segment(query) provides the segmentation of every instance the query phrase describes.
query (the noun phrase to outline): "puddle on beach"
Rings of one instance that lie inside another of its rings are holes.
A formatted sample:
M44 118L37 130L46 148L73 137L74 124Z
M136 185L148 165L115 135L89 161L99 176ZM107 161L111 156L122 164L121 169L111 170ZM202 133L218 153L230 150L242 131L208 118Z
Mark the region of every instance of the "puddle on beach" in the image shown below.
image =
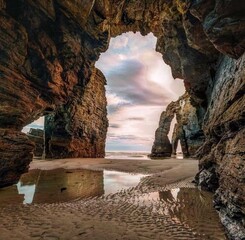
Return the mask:
M38 203L45 203L66 202L78 199L97 197L115 193L119 191L134 187L140 182L140 179L147 175L139 174L135 174L113 171L97 171L81 169L77 170L57 169L52 170L32 170L22 176L18 184L13 186L2 189L0 189L0 206L6 205L10 203L21 203L25 204Z
M201 191L197 188L177 188L166 191L153 192L147 193L132 193L132 188L137 186L141 178L147 175L139 174L132 174L114 171L73 170L59 169L54 170L32 170L28 173L22 176L20 182L16 185L6 188L0 190L0 207L12 204L70 202L79 199L98 197L115 193L120 193L116 196L120 198L122 190L128 195L124 200L133 205L137 205L146 208L150 208L153 214L168 216L177 224L180 224L198 236L205 236L200 239L216 239L222 240L226 239L224 233L223 229L219 221L218 215L212 206L212 193ZM127 194L127 189L131 190ZM113 197L110 199L113 201Z

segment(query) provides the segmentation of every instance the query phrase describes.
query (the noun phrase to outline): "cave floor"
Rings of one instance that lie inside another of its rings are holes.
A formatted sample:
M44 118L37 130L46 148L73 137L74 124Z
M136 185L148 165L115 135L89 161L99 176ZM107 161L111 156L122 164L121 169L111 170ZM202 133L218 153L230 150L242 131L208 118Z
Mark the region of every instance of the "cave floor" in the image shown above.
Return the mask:
M178 159L171 158L162 160L127 160L105 159L88 159L34 160L30 166L30 172L24 175L21 180L27 186L33 186L33 180L36 190L32 204L24 204L11 201L6 204L0 204L0 239L36 239L54 240L62 239L111 240L164 239L183 239L187 240L192 239L226 239L223 229L219 221L218 215L212 207L212 194L202 191L195 187L192 181L198 169L198 161L194 159ZM13 191L14 186L0 190L0 196L9 196L9 192ZM13 199L17 199L15 194ZM57 187L59 191L55 192Z

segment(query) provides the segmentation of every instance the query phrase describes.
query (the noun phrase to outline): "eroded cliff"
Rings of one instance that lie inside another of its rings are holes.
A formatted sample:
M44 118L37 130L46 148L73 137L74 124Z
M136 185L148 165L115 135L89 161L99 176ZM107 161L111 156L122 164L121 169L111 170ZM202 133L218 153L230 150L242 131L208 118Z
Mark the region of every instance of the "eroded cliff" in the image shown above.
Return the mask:
M105 78L100 70L94 68L88 84L84 88L80 86L75 87L72 94L69 97L67 104L61 106L53 113L45 117L45 154L47 158L85 157L104 157L105 153L105 143L108 124L106 107L107 103L105 93L105 86L106 82Z
M242 239L244 228L244 161L244 69L243 58L245 38L244 34L245 26L244 22L245 2L238 0L186 0L182 1L152 0L147 1L137 0L132 1L122 0L97 0L93 1L59 0L41 1L21 0L0 0L0 100L0 187L16 183L22 173L28 170L28 165L31 161L34 144L20 131L23 127L41 116L49 114L57 114L62 108L68 111L74 107L72 96L83 96L84 88L90 81L95 62L101 53L107 49L110 38L127 31L140 31L143 35L152 32L158 39L156 49L162 54L164 61L171 66L174 77L183 78L193 106L199 109L198 120L204 121L203 127L206 140L199 154L201 158L201 170L198 180L202 186L216 191L216 204L222 216L227 214L229 221L223 221L233 239ZM65 157L69 152L80 151L75 144L67 145L62 149ZM80 140L72 131L72 127L80 131L76 124L71 124L71 129L61 129L74 138ZM69 123L73 119L71 114L64 112L65 122ZM231 226L237 226L236 231Z
M244 239L245 233L245 158L244 154L245 152L245 86L245 54L237 60L232 59L228 57L221 57L215 79L208 109L204 119L203 126L206 138L204 145L199 149L198 154L201 159L200 166L200 171L197 177L198 183L205 189L215 192L215 205L220 214L222 222L228 229L231 235L236 239Z
M175 155L178 143L179 140L184 157L193 157L196 153L197 149L204 143L204 136L198 114L198 109L191 104L190 94L186 93L176 101L169 104L166 109L161 115L159 122L159 126L155 134L155 139L150 156L150 157L154 158L171 157L171 155ZM174 118L176 116L176 122L171 138L171 142L168 137L170 130L171 124Z

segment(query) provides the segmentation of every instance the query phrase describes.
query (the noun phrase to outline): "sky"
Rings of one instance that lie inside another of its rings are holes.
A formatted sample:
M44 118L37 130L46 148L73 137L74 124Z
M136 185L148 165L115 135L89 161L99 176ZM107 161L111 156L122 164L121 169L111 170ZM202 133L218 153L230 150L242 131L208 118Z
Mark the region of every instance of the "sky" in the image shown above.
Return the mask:
M96 63L96 67L102 71L107 80L106 93L108 105L107 108L108 113L109 125L106 142L106 151L139 151L150 152L153 144L155 132L158 126L160 115L169 103L178 99L184 92L184 85L182 79L173 79L170 67L164 63L161 54L155 51L156 43L156 39L151 33L144 37L139 33L128 32L110 40L109 49L104 53L102 53L99 59ZM26 133L30 127L43 128L43 117L23 129Z
M139 33L134 33L130 32L111 39L109 49L104 53L102 53L96 65L104 74L107 80L106 93L107 94L109 127L107 136L106 147L106 151L143 151L150 152L154 140L155 130L157 129L160 116L161 113L171 101L177 100L184 92L184 85L182 80L178 79L173 79L170 67L164 63L161 54L155 51L156 43L157 39L151 33L144 37Z

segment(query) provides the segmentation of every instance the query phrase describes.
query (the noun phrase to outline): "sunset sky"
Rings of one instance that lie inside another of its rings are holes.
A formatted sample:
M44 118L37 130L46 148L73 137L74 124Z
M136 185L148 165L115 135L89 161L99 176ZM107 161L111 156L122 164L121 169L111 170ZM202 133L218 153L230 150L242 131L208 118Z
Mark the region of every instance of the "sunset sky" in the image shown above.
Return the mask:
M183 81L179 79L173 79L170 67L163 62L161 54L155 51L156 39L151 33L144 37L139 33L135 33L130 32L111 39L109 49L101 55L96 65L104 74L107 80L107 84L106 88L107 94L109 127L107 136L106 147L106 151L150 151L154 140L154 136L159 120L161 113L171 101L177 100L184 92L184 88ZM25 128L25 132L30 127L39 128L43 128L43 117Z
M183 81L179 79L173 79L170 67L164 63L161 54L155 51L156 39L151 33L144 37L139 33L135 34L131 32L122 35L115 38L111 39L109 48L105 53L101 54L100 58L96 65L104 74L107 80L107 91L108 111L109 125L106 148L109 151L119 150L138 151L150 151L154 140L154 134L158 124L161 113L171 101L176 100L184 93L184 88Z

